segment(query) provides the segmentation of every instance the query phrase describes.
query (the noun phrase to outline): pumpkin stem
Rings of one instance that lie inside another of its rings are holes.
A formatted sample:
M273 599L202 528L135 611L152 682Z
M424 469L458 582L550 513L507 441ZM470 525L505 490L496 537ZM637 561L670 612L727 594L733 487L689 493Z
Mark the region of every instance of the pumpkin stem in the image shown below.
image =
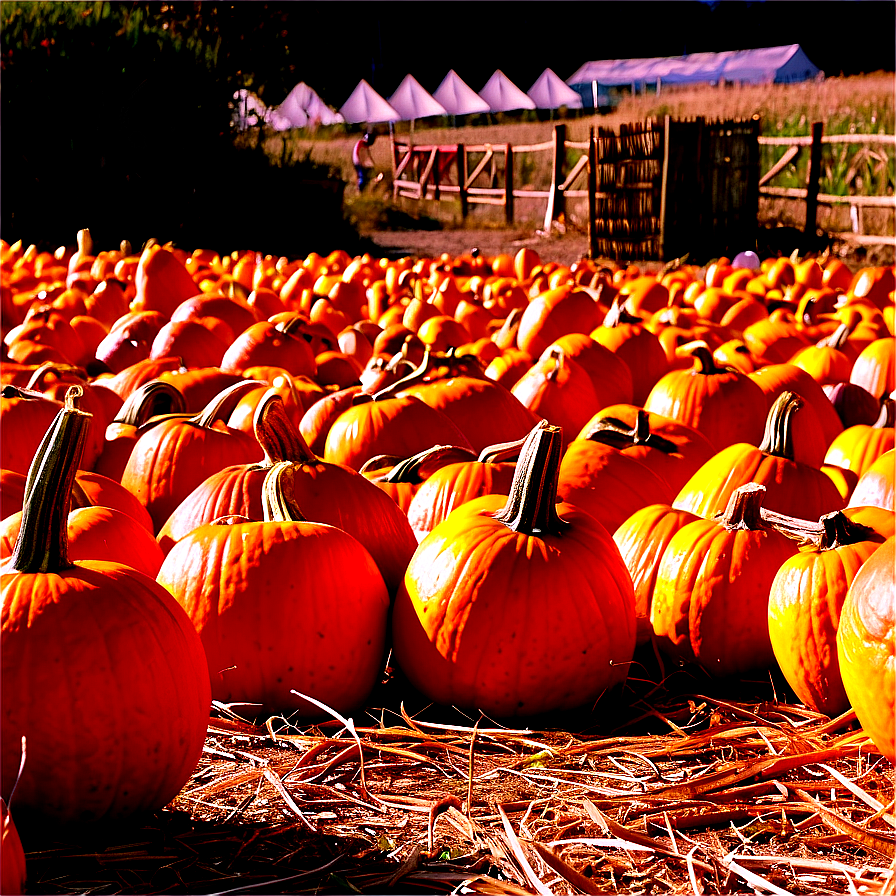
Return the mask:
M581 437L622 450L627 447L641 445L659 450L667 454L674 454L678 449L674 442L650 431L648 411L639 407L635 426L629 429L623 421L612 417L600 418L583 433Z
M621 324L643 324L643 320L625 310L618 294L613 300L611 307L605 316L602 325L610 328L615 327Z
M491 339L499 348L505 349L516 345L516 339L522 317L523 312L521 308L515 307L510 312L503 322L500 328L492 334Z
M540 420L525 440L517 463L509 496L503 509L491 515L516 533L541 536L560 534L569 524L560 518L556 510L559 469L562 456L562 429Z
M855 320L849 320L840 324L834 332L818 341L815 347L830 347L841 351L855 327Z
M433 354L430 346L426 344L420 364L403 377L385 387L372 395L372 400L376 401L393 396L406 387L422 381L433 369ZM402 352L406 351L407 342L402 348Z
M724 367L719 366L716 362L709 346L704 340L695 340L680 347L682 351L691 355L695 360L694 372L701 375L715 375L728 373L732 372Z
M801 546L811 545L816 551L825 551L868 540L883 541L882 537L871 528L852 521L841 509L824 515L816 522L792 517L762 508L760 512L764 522L792 540L799 542Z
M498 463L517 459L525 442L526 436L520 439L501 443L497 443L483 448L476 460L481 463Z
M391 462L398 460L384 473L372 476L373 481L392 483L406 483L421 484L435 470L450 463L476 459L475 453L465 447L449 445L437 445L408 458L399 459L381 455L369 459L361 468L360 472L364 474L387 465Z
M565 364L566 358L564 350L558 346L551 349L548 356L548 360L555 362L553 368L545 375L545 379L550 382L554 380L559 374Z
M80 410L78 403L83 393L82 386L74 385L67 390L64 407L60 409L38 448L29 470L21 527L10 561L11 567L22 573L43 573L54 572L69 568L67 523L72 501L72 485L82 456L91 414Z
M269 389L262 397L256 409L253 420L254 433L265 454L262 466L269 467L283 460L299 464L308 463L315 463L318 459L287 414L282 396L274 389Z
M881 411L878 418L872 426L873 428L880 429L893 427L896 408L896 403L892 397L882 399Z
M208 428L212 426L216 420L221 419L230 415L243 395L260 386L267 386L266 382L255 380L243 380L226 388L213 398L200 413L193 418L196 424L201 427Z
M289 461L282 461L274 464L268 472L263 483L262 502L265 522L301 522L306 520L299 508L295 498L294 475L294 465Z
M793 415L804 405L804 401L798 394L785 390L777 398L770 409L766 421L763 441L759 447L763 453L795 461L792 433L792 425Z
M736 529L754 531L768 529L769 525L763 517L761 511L766 492L765 486L754 482L750 482L740 487L734 491L730 498L726 509L718 519L719 524L730 530Z
M69 364L53 362L46 362L38 367L33 373L26 384L26 388L31 389L39 389L43 384L44 379L50 374L55 374L58 379L65 375L73 376L87 383L88 377L86 371L82 368Z
M113 422L127 424L138 428L148 422L151 418L161 415L184 414L186 407L184 396L173 384L163 380L152 380L135 389L124 402Z

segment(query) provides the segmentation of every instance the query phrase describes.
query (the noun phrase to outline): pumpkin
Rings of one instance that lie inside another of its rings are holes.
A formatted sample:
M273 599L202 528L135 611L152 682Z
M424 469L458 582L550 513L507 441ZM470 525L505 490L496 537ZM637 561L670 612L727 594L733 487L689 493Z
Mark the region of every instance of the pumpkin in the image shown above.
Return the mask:
M175 252L158 245L147 246L141 255L135 273L136 294L130 305L133 311L159 311L168 319L181 303L196 295L199 291L186 268Z
M599 324L602 314L600 307L591 292L582 288L576 288L571 284L565 284L541 293L534 297L523 311L517 334L517 347L534 357L538 356L556 339L569 333L588 333Z
M765 522L760 513L765 486L749 483L735 490L723 515L716 520L700 519L683 526L673 535L658 562L651 607L651 623L660 651L675 659L697 663L712 676L727 677L772 668L776 662L768 631L768 603L771 584L780 565L797 551L797 544Z
M294 376L305 375L313 377L316 372L315 356L311 346L302 334L303 321L296 315L289 320L276 323L269 321L260 321L253 324L237 336L224 353L219 365L226 372L242 374L248 368L261 365L282 367ZM332 345L337 343L332 336Z
M555 348L561 349L566 357L579 363L590 377L598 403L601 408L614 404L626 404L633 400L633 383L632 374L627 364L616 354L585 334L573 333L558 338L541 354L543 359Z
M814 518L843 507L842 497L831 479L795 448L792 436L792 418L807 407L800 396L784 391L776 400L767 417L764 438L758 447L748 443L737 443L721 450L706 462L681 489L672 505L708 519L723 511L736 488L749 482L761 483L767 490L762 504L766 509L793 516L799 515Z
M737 371L718 367L705 343L696 342L691 349L695 362L691 370L673 370L663 376L651 390L643 406L645 410L678 420L702 433L717 450L739 442L758 444L762 437L767 408L764 394L748 376Z
M149 577L125 565L101 561L69 561L66 530L78 453L84 448L86 416L77 408L81 387L73 386L33 460L21 529L13 555L2 567L2 617L0 623L2 710L2 796L7 799L15 783L16 810L62 823L120 817L162 808L177 794L194 770L204 745L211 694L201 642L187 617L166 590ZM19 777L21 738L27 739L27 761Z
M877 422L871 425L857 424L846 429L831 442L825 457L825 463L839 466L852 471L860 478L871 465L882 455L896 446L896 434L890 418L890 409L885 406L882 410Z
M469 440L445 413L431 407L414 395L379 399L353 404L341 413L332 424L326 437L323 455L324 459L360 470L365 462L378 455L387 455L403 458L439 444L457 445L472 450Z
M192 416L174 415L157 422L140 436L133 448L121 477L121 482L145 506L153 521L154 531L158 531L175 508L208 475L233 463L244 463L260 460L264 453L253 436L219 424L219 420L229 414L235 401L243 394L258 385L255 381L243 381L224 390L200 413Z
M14 896L24 893L26 880L26 861L23 847L14 822L8 810L6 802L0 797L0 892Z
M588 514L573 505L556 502L556 484L561 452L560 429L543 422L535 427L522 448L510 496L486 495L458 507L421 542L411 560L393 612L394 658L413 684L432 700L501 716L525 716L591 704L607 690L625 681L635 642L634 601L630 577L608 532Z
M293 464L286 461L271 466L264 483L264 521L251 521L236 517L194 529L172 547L159 572L158 581L171 591L188 614L205 648L214 699L250 704L263 713L293 713L302 718L319 718L322 711L299 695L306 694L342 713L361 707L378 680L384 664L389 596L381 575L368 551L348 533L329 525L304 521L293 497Z
M627 365L632 377L632 402L639 406L643 404L654 385L668 372L669 366L666 354L657 336L648 329L640 318L627 314L617 299L605 316L602 323L589 332L591 338L611 351Z
M652 504L637 510L615 529L613 537L632 578L635 599L636 639L638 646L650 641L653 631L650 620L653 595L659 559L667 547L673 535L684 526L699 519L695 514L674 508L667 504Z
M166 316L158 311L128 312L113 323L108 332L95 349L95 358L104 364L109 371L119 373L140 361L148 359L154 339L167 321Z
M882 454L870 464L859 479L850 495L848 507L874 506L896 511L896 485L894 485L894 476L896 476L896 450L891 449Z
M896 541L891 537L863 563L849 587L841 612L837 636L837 652L844 688L861 725L879 750L892 762L896 759L894 708L896 633L896 603L893 599L896 562Z
M74 509L70 512L67 523L67 533L69 557L72 561L89 560L105 560L128 565L154 579L165 556L151 532L124 511L104 506L88 506ZM0 523L0 561L12 555L24 515L22 510L4 517Z
M851 324L844 323L839 326L835 332L819 341L814 345L805 347L797 351L789 362L803 369L822 386L849 381L855 357L847 352L846 342L852 329Z
M313 454L290 419L281 395L270 388L259 403L254 419L254 434L265 453L264 460L258 463L230 465L206 478L178 505L158 532L158 541L165 553L194 528L211 523L218 518L235 515L259 521L263 514L262 491L265 477L275 463L288 462L294 464L291 479L295 499L309 521L329 524L346 531L360 542L372 555L392 595L417 544L406 517L386 494L360 474L346 467L321 460Z
M633 405L618 404L602 408L579 432L577 438L587 439L617 448L624 454L643 462L668 483L672 491L678 491L685 483L715 452L708 440L695 429L676 420L646 411Z
M523 443L523 439L485 447L475 460L464 460L442 466L429 475L415 492L407 508L407 517L418 543L454 509L462 504L486 494L509 494L515 468L515 462Z
M864 388L854 383L843 382L823 387L844 428L858 424L873 425L880 416L881 402Z
M844 689L837 658L836 636L842 607L850 584L861 566L894 531L893 513L877 508L856 508L824 515L817 524L799 520L781 520L779 529L810 540L810 545L782 563L771 585L768 610L768 620L771 643L780 668L799 699L811 709L833 717L849 709L849 700Z
M852 366L848 382L861 386L878 399L890 394L896 387L896 346L892 337L874 340L862 350Z

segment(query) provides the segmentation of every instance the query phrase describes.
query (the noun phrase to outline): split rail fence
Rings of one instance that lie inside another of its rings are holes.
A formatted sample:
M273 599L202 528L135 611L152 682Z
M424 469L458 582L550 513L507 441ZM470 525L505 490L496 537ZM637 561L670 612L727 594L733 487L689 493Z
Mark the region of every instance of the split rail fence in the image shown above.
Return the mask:
M587 199L589 244L592 256L669 259L684 254L713 256L722 253L722 242L749 246L756 238L760 195L802 199L806 206L806 232L814 235L818 204L848 202L856 208L896 206L894 197L838 196L818 193L822 143L851 142L896 144L896 136L823 136L821 123L814 124L812 137L761 137L759 117L732 121L676 120L669 118L622 125L618 130L591 127L588 141L567 141L565 124L555 124L551 141L537 144L417 145L392 139L393 197L458 202L464 220L474 204L502 205L508 225L514 222L517 201L545 201L545 230L565 212L567 199ZM514 157L537 152L552 152L551 186L540 189L514 182ZM810 149L806 188L776 188L768 183L791 164L803 147ZM761 145L788 145L786 153L766 173L761 172L760 149ZM861 243L894 243L894 237L862 234L860 230L847 235Z

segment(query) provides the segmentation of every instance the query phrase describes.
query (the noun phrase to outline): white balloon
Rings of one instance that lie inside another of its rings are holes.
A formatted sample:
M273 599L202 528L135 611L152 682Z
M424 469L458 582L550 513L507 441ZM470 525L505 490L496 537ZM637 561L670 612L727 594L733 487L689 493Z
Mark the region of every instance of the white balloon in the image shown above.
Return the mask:
M760 260L757 254L753 251L747 250L736 255L732 262L732 267L737 268L744 268L752 270L759 270L761 266Z

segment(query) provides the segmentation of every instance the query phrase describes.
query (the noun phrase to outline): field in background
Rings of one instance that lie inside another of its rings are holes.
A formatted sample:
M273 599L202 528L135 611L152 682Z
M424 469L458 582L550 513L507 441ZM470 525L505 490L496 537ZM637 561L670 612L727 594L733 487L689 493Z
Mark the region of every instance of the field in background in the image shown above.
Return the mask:
M893 73L874 74L790 85L665 88L660 93L626 97L613 113L565 119L568 141L586 141L591 127L619 128L619 124L669 116L680 119L702 116L708 119L760 116L763 136L809 136L813 121L823 121L825 134L896 134L896 108ZM896 184L896 150L886 145L837 144L824 146L820 192L838 195L893 195ZM438 128L417 121L413 135L414 144L535 144L550 141L555 121L536 121L532 112L515 115L476 116L488 123ZM349 154L361 128L318 128L318 131L263 132L262 139L268 155L282 163L306 157L333 167L349 185L355 182ZM548 186L552 172L550 152L516 154L514 174L515 183ZM459 210L454 203L406 202L401 208L416 215L428 215L448 224L460 224ZM761 199L760 218L800 226L800 203ZM804 187L808 152L802 153L773 180L776 187ZM848 230L848 209L821 207L818 222L823 229ZM387 125L376 126L381 136L371 152L379 170L392 171ZM886 208L870 212L865 223L866 232L893 232L893 214ZM492 207L476 206L466 226L500 225L502 212ZM537 223L544 213L544 201L517 202L518 221ZM787 148L763 146L762 171L768 170ZM396 137L406 140L409 134L408 122L395 124ZM251 132L240 138L244 143L256 142L260 135ZM346 193L346 201L351 206L353 186ZM568 211L574 219L578 211L573 205ZM571 152L570 165L580 153Z

